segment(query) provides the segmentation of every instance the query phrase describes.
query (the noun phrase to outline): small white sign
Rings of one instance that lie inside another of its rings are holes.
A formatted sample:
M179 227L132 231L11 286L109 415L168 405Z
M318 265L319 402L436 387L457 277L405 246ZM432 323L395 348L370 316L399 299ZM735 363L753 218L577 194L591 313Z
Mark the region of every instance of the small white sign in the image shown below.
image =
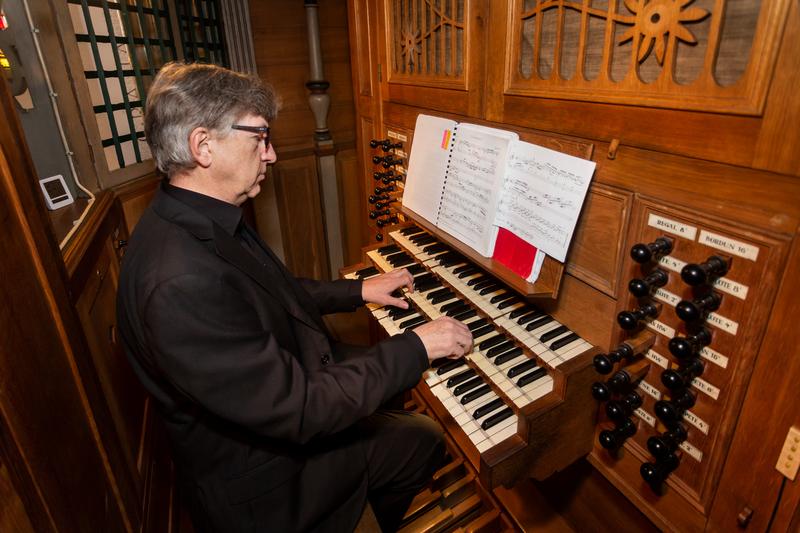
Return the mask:
M759 251L758 247L735 239L710 232L706 230L702 230L698 242L725 252L754 261L758 258Z
M652 227L666 231L673 234L694 241L697 231L696 227L685 224L651 213L648 219L648 225Z
M705 434L707 435L709 431L709 425L692 412L687 410L684 414L683 418L688 422Z
M723 368L727 368L729 360L727 357L716 351L706 346L700 350L700 355L705 359Z

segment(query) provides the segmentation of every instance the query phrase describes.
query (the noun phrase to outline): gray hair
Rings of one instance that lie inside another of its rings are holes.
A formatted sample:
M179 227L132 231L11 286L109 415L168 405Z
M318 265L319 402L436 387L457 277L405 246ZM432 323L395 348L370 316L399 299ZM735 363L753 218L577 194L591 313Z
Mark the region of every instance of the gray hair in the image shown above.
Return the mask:
M194 63L190 64L171 62L161 68L147 94L144 129L145 136L158 168L169 176L177 171L194 168L196 164L191 154L188 141L191 131L198 127L203 127L219 132L222 137L226 136L231 125L244 116L250 114L263 117L270 121L278 114L278 100L273 88L256 76L238 73L215 65Z

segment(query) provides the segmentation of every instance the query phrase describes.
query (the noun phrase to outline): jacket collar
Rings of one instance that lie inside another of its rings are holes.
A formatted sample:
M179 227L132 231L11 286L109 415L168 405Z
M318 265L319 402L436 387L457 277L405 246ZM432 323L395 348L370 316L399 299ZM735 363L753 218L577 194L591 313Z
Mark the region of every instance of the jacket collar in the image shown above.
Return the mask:
M269 293L284 307L289 314L313 328L324 331L324 326L300 305L297 297L289 291L287 284L283 279L277 280L253 255L246 251L231 233L213 220L167 193L162 186L156 193L151 205L154 211L163 218L181 227L201 241L212 241L215 253L248 276Z

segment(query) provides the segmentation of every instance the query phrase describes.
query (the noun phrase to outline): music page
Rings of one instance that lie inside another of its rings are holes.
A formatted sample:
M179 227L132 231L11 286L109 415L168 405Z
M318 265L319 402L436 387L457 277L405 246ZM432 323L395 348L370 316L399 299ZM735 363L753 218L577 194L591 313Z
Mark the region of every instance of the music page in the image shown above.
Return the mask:
M561 262L565 261L566 255L595 167L596 163L518 140L509 147L505 177L500 194L495 222Z
M474 249L482 255L488 257L492 255L497 234L497 228L494 223L496 204L505 169L505 161L509 143L518 137L515 133L482 126L460 123L452 148L438 219L438 226Z
M416 122L403 195L403 205L432 223L436 224L439 207L442 196L453 133L457 125L456 121L420 114Z

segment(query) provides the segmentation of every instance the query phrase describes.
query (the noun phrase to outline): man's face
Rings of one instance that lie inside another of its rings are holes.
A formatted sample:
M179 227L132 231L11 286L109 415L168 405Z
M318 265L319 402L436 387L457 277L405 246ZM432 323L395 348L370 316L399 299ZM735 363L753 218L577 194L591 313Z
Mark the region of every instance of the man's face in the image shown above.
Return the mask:
M254 198L260 191L260 183L265 177L267 165L275 162L277 158L273 148L267 136L263 133L255 131L247 131L239 129L232 129L227 132L227 137L218 140L219 151L215 155L220 183L225 188L227 200L236 205L240 205L248 198ZM236 121L236 126L259 128L268 126L267 120L262 117L253 115L247 115Z

